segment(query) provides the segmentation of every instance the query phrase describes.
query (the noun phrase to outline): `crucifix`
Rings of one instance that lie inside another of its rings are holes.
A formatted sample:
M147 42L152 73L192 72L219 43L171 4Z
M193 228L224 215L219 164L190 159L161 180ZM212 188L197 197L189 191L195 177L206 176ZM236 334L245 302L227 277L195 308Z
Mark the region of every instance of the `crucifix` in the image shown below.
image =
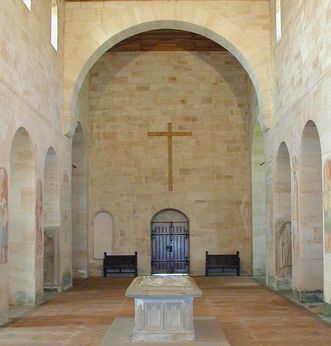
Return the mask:
M168 138L168 191L173 191L173 162L172 137L175 136L192 136L192 132L173 132L172 129L172 124L170 121L168 124L168 131L166 132L148 132L148 136L164 136Z

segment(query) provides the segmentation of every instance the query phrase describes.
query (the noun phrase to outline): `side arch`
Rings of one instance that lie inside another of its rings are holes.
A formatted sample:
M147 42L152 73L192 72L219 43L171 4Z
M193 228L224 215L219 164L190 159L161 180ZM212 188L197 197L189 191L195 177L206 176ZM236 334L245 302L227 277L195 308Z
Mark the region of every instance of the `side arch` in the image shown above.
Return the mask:
M313 299L322 299L323 285L323 262L324 258L323 249L323 209L322 186L322 160L320 139L316 124L310 120L305 125L302 133L300 150L299 165L299 230L294 248L297 260L293 277L297 296L300 301L305 301Z
M59 267L60 265L59 260L60 250L59 245L60 211L60 178L58 158L56 152L53 147L50 147L47 152L44 164L44 196L43 200L44 220L43 238L44 240L43 244L44 248L43 254L43 271L44 275L43 280L44 289L59 289Z
M37 272L36 263L36 259L41 257L40 248L41 243L40 234L37 223L37 199L34 149L30 135L26 129L22 127L16 131L13 139L10 153L8 210L9 210L8 259L9 267L9 303L13 305L33 305L36 301L36 293L38 289L39 272ZM42 196L42 190L41 181L38 179L38 197Z
M282 142L278 149L275 170L275 185L274 189L275 197L275 209L274 213L275 217L275 273L277 280L277 289L290 289L292 286L292 244L293 234L292 229L291 194L291 165L289 152L286 143Z

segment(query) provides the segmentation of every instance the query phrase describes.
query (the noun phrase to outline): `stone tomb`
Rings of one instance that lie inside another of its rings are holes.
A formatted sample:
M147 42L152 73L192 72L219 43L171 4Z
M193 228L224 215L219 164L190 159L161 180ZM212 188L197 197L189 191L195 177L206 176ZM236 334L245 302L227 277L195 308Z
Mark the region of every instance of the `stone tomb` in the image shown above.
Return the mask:
M194 340L195 334L193 324L193 298L202 296L202 292L192 278L188 276L179 275L157 276L142 276L135 278L129 287L126 292L126 296L135 298L135 324L133 332L133 341L157 342L170 341L189 341Z

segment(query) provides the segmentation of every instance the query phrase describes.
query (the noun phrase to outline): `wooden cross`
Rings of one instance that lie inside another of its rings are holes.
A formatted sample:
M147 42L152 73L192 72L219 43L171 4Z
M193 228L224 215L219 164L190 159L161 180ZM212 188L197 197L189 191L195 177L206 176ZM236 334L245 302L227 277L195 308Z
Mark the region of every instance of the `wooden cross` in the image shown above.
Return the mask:
M148 136L166 136L168 139L168 191L173 191L173 162L172 137L175 136L192 136L192 132L173 132L172 129L172 122L168 123L168 131L166 132L148 132Z

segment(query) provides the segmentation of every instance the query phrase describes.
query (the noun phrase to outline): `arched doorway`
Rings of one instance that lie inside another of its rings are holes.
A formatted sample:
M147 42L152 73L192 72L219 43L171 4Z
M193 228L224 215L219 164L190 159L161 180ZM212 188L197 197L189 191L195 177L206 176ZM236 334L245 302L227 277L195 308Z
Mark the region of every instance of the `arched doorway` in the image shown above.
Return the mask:
M58 162L55 150L51 147L47 153L44 170L44 247L44 289L57 289L59 284L59 280L58 276L59 272L59 238L60 216L59 187L59 177Z
M86 169L85 140L83 135L83 131L79 122L72 142L72 269L74 278L81 277L88 277L88 244L87 221L87 193L86 186L87 182Z
M299 230L298 239L294 239L296 256L295 271L295 288L297 291L297 298L301 301L310 300L322 300L323 284L323 215L322 182L322 165L320 141L318 132L316 126L313 121L308 121L303 131L302 137L299 167Z
M291 281L292 279L292 233L291 210L291 173L290 158L286 144L283 142L280 146L278 152L276 164L275 187L275 260L277 283L277 289L289 289L292 285Z
M39 232L36 229L36 193L35 170L35 163L31 139L28 133L23 127L17 130L13 140L10 155L9 188L9 236L8 257L9 269L9 303L12 305L33 305L36 300L37 280L41 279L41 273L36 273L36 257L39 258L42 253L42 246Z
M151 259L152 274L167 274L174 273L189 274L189 220L185 214L175 209L164 209L154 215L151 221Z

